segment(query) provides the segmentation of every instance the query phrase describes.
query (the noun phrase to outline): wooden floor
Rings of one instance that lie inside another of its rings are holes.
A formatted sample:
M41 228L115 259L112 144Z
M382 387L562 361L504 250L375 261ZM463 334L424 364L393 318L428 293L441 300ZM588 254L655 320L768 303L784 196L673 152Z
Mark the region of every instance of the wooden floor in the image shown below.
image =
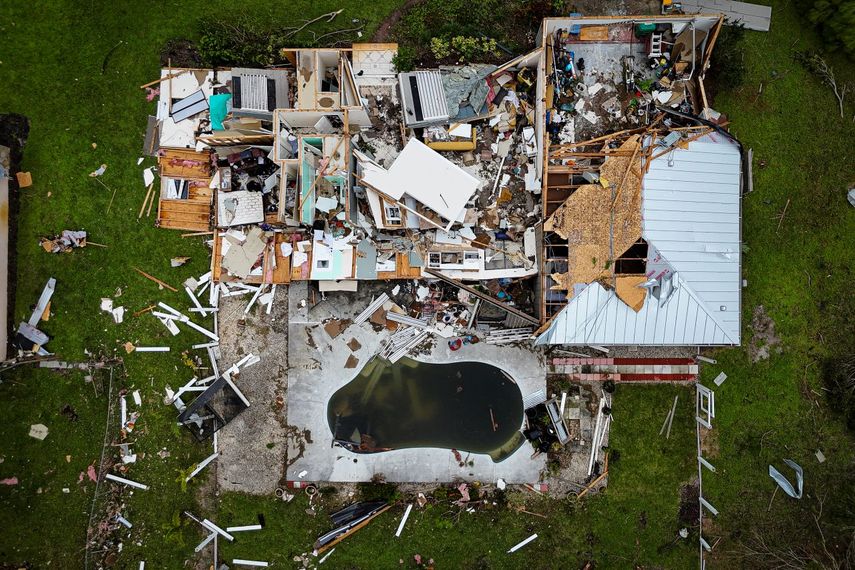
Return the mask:
M161 178L160 196L157 221L157 227L190 231L208 231L211 227L211 208L213 191L209 186L211 175L211 152L199 152L189 149L164 149L158 159ZM183 200L161 198L166 194L164 178L189 180L188 198Z
M191 231L206 231L210 229L210 221L211 209L210 200L172 200L160 199L158 213L158 226L162 228L186 230Z
M422 274L422 267L414 267L409 265L409 253L396 253L396 270L391 272L377 272L377 280L420 279Z

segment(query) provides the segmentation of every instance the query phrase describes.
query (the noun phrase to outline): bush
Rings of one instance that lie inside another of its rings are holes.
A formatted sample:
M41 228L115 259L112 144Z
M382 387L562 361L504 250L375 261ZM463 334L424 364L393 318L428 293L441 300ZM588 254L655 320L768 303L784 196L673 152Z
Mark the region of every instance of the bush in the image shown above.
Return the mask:
M855 0L808 0L807 4L809 5L808 16L811 22L816 25L821 36L830 47L841 49L851 57L855 56Z
M417 55L414 49L409 46L399 45L398 50L392 61L392 62L397 72L406 72L414 69Z
M206 66L232 66L263 67L274 63L277 51L270 38L274 37L264 25L259 22L248 19L242 19L226 22L213 19L203 19L200 24L202 32L198 44L199 54Z
M712 98L716 92L730 90L735 88L742 84L745 74L745 67L743 59L745 29L743 25L724 25L720 31L715 47L710 60L710 67L707 72L705 85Z
M831 407L843 415L850 430L855 431L855 355L841 358L829 359L823 365L823 375L828 393L829 403Z
M448 41L442 38L434 37L430 42L433 55L438 60L446 59L451 53L451 47Z
M554 8L550 0L483 0L474 3L467 0L432 0L416 4L408 9L392 30L392 38L399 43L399 50L409 50L401 62L403 67L410 68L415 61L428 66L451 56L468 62L480 57L484 63L500 63L499 44L514 53L523 53L533 46L536 32L541 24L543 17L552 13ZM488 32L492 39L482 37Z
M368 501L383 500L392 503L396 501L401 497L396 484L373 481L366 483L360 483L357 485L362 501Z
M456 36L451 39L451 45L454 50L462 61L471 61L488 56L497 55L497 44L496 40L489 38L480 38L464 36Z

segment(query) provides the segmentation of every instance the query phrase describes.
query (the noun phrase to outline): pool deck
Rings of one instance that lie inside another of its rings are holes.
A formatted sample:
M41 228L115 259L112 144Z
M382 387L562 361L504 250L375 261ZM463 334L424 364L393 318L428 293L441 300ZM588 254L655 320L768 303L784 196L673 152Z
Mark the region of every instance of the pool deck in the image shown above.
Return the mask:
M486 454L471 454L468 459L474 464L460 467L450 450L433 448L404 449L374 454L355 454L339 447L332 447L332 435L327 422L326 404L334 392L354 378L365 364L378 352L389 332L376 333L370 323L351 325L333 340L325 331L321 322L331 317L353 319L364 307L363 296L349 300L343 296L330 296L310 312L299 304L306 296L305 283L294 283L289 288L289 360L287 402L287 422L290 427L290 435L286 480L291 481L321 482L353 482L368 481L379 474L388 482L449 482L457 480L494 482L500 477L508 483L535 483L545 467L546 456L530 459L531 447L525 444L503 462L496 463ZM438 363L476 361L491 364L505 370L518 384L523 397L545 387L546 367L538 353L518 347L479 344L466 346L458 352L451 352L444 341L439 341L429 354L416 357L420 361ZM355 368L345 369L345 363L351 354L360 360ZM346 344L355 337L362 347L353 353Z

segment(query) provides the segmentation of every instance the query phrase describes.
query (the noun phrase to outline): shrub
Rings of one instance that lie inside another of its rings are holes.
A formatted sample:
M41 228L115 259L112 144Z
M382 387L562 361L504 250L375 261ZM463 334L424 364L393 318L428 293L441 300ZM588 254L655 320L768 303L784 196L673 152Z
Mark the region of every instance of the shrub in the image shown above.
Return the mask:
M855 0L814 0L807 3L811 6L807 14L811 22L816 25L821 36L829 45L829 47L840 48L851 57L855 55Z
M495 55L497 50L497 44L495 40L490 38L480 38L468 36L454 36L451 40L451 46L462 61L472 61L485 56Z
M234 66L263 67L274 63L276 50L273 45L276 41L270 40L273 36L265 26L259 22L248 19L242 19L226 22L213 19L204 19L200 22L201 34L198 45L199 54L206 66Z
M433 37L430 42L432 55L438 60L446 59L451 53L451 47L448 41L442 38L437 37Z
M399 45L398 50L392 61L392 62L397 72L406 72L414 69L417 55L414 49L409 46Z
M376 482L371 482L365 483L358 483L358 490L363 501L384 500L391 503L399 499L400 495L397 485L392 483Z

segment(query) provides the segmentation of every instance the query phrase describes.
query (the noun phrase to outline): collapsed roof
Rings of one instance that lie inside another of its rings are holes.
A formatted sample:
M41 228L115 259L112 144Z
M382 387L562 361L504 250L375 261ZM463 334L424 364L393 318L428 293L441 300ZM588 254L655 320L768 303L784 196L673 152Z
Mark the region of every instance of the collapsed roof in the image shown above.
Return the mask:
M741 162L739 149L733 141L719 134L711 134L652 160L641 186L641 234L650 251L644 273L622 291L619 276L616 288L608 289L599 281L608 281L609 271L605 269L571 277L574 295L537 340L537 344L736 345L740 343L741 278L740 231ZM577 264L588 267L580 257ZM572 200L564 204L572 210ZM642 298L631 300L633 293Z

